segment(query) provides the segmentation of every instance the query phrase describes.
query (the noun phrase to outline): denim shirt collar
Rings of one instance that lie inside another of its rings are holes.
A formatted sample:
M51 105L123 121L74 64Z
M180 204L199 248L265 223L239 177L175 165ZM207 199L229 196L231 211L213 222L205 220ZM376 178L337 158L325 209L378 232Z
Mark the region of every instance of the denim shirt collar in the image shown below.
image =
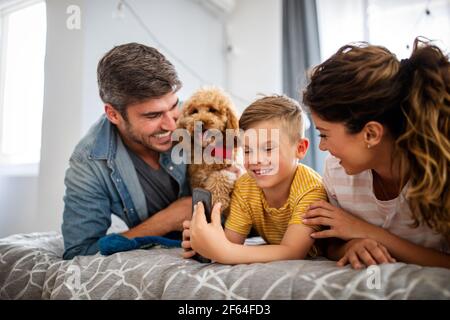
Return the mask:
M118 141L120 138L114 125L103 114L90 156L92 159L99 160L106 160L110 164L116 157ZM179 196L184 196L190 193L186 188L187 168L186 164L174 164L171 158L172 149L160 154L159 160L160 166L180 184L180 192Z
M116 143L117 136L114 125L103 115L100 124L95 140L94 145L91 151L90 158L97 160L108 160L113 158L115 154L117 147L117 141Z

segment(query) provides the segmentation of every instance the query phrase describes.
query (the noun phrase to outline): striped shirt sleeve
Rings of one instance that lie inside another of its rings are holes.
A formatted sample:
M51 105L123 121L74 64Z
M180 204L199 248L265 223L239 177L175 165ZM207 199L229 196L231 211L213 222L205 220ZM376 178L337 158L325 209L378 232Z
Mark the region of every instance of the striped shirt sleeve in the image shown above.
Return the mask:
M296 205L292 209L292 215L289 224L302 224L302 217L307 211L310 205L316 201L323 200L327 201L327 194L324 187L316 187L309 190L298 200ZM320 226L314 226L313 229L317 231L321 229Z
M225 224L225 228L236 232L242 235L247 236L251 230L252 224L252 219L250 213L250 209L247 204L242 197L240 188L236 183L231 199L230 208L230 212Z

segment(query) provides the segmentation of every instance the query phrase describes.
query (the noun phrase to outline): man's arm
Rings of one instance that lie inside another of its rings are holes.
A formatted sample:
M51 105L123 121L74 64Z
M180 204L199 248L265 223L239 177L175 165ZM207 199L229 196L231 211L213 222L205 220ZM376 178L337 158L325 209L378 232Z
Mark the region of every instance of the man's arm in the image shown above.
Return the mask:
M97 241L105 235L111 224L111 215L110 200L105 189L101 186L100 179L94 172L89 163L79 159L70 159L70 166L66 172L65 181L66 189L64 199L65 205L63 215L62 233L64 241L64 250L63 259L71 259L76 256L81 255L92 255L99 251Z
M191 219L192 214L191 210L192 206L192 197L185 197L179 199L164 209L155 214L140 224L121 234L128 238L148 236L161 236L173 231L183 231L183 221Z
M69 168L66 173L65 181L66 191L64 198L65 205L64 209L62 231L65 249L63 259L71 259L76 256L83 255L93 255L99 251L98 240L106 235L107 231L111 224L111 197L100 181L104 178L96 174L91 162L80 159L71 159ZM140 224L122 234L129 238L153 235L162 235L175 230L182 230L182 221L191 217L191 197L187 197L178 200Z

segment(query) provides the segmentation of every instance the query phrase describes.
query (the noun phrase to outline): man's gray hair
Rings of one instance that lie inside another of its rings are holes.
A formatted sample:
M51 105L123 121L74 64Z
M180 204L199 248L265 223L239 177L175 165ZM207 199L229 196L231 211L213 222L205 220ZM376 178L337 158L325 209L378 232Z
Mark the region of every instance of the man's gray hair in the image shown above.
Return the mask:
M173 65L156 49L142 44L134 43L120 45L115 47L105 54L98 64L97 71L97 75L100 97L105 104L110 104L126 118L126 110L129 105L160 97L170 92L176 92L181 88L182 84Z

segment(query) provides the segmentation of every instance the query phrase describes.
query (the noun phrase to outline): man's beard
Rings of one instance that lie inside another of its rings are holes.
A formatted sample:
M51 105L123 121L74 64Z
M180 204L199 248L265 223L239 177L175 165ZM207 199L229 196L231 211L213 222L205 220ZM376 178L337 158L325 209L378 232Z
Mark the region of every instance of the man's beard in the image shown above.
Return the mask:
M125 120L125 132L127 136L127 139L131 140L131 141L144 147L147 149L154 151L159 153L167 151L166 149L157 148L152 144L148 142L145 138L135 133L134 128L128 120ZM146 137L150 139L150 135Z

